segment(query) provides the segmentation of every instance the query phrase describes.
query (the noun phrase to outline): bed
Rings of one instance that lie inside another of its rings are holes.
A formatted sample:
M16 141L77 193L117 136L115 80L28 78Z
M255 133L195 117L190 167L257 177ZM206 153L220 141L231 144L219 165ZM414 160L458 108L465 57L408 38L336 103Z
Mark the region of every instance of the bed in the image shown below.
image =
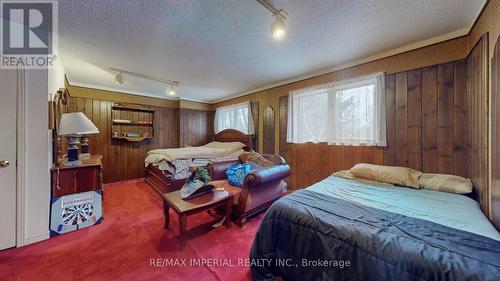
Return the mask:
M273 276L280 276L285 280L500 280L500 235L481 211L478 203L467 196L430 190L420 190L330 176L326 179L306 189L299 190L276 201L266 213L254 240L250 254L253 280L274 280Z
M187 181L188 174L186 168L181 171L177 171L176 167L200 166L203 167L207 164L209 160L228 159L237 159L239 150L215 159L210 159L210 155L206 154L201 158L197 158L196 151L199 147L195 147L191 148L185 148L173 149L186 154L190 154L189 159L169 159L169 161L153 161L149 159L152 151L149 152L145 162L145 180L158 194L175 191L181 188L183 184ZM252 149L253 141L253 135L247 135L239 131L231 129L227 129L217 133L214 137L214 142L232 143L237 142L242 143L242 150L248 150Z

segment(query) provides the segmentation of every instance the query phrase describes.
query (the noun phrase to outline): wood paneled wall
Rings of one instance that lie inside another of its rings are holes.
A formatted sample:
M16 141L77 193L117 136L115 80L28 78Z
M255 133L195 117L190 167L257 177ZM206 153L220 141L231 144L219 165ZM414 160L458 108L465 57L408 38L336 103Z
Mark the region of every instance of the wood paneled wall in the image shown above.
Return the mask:
M209 111L148 106L144 106L154 110L154 135L152 139L139 142L111 139L111 107L114 102L90 98L72 97L70 101L70 111L74 112L79 111L84 113L100 130L99 134L91 136L89 145L90 153L103 155L104 178L105 183L144 177L144 160L149 150L161 148L174 148L186 145L202 145L213 139L213 112Z
M467 58L467 96L468 112L469 112L467 125L469 129L468 142L469 142L468 153L468 175L472 182L479 196L479 201L482 209L488 216L490 213L490 197L488 173L488 98L488 73L489 69L488 48L488 36L486 33L478 42Z
M263 131L263 153L268 154L275 154L275 113L274 109L270 106L269 106L264 110L263 123L264 128Z
M357 163L368 163L405 166L431 173L445 173L467 176L467 132L466 128L467 118L466 93L466 61L457 61L419 69L386 75L387 147L341 146L328 145L324 143L314 144L294 144L286 143L287 97L281 97L280 102L280 154L286 158L292 168L292 175L288 180L293 189L306 187L328 176L333 172L350 168Z
M214 119L215 113L212 111L206 111L187 109L180 109L180 147L189 146L198 146L206 144L213 140L214 134Z
M494 55L491 61L491 67L492 71L491 74L492 96L491 104L492 114L491 124L492 130L492 137L491 135L492 145L492 177L491 188L492 192L491 197L491 205L493 221L496 227L500 230L500 40L497 40L494 49Z
M277 112L280 105L279 101L281 97L286 96L291 91L321 84L344 80L377 72L384 71L391 73L406 71L463 59L466 57L470 50L468 46L468 37L464 36L410 51L368 62L357 64L354 66L333 71L329 73L308 78L283 85L263 90L214 104L214 108L216 107L248 101L255 101L260 102L260 117L261 121L258 127L259 133L263 134L263 119L264 109L268 106L275 108ZM260 151L262 152L263 144L263 138L259 138ZM276 130L275 139L279 140L280 136L278 130ZM284 149L279 147L279 142L276 142L276 151ZM279 127L279 118L276 118L275 128Z
M278 140L279 144L279 155L284 156L286 152L287 146L286 147L287 139L287 133L286 135L287 130L288 110L288 96L282 96L279 100L279 111L278 115L279 123L279 136Z
M116 140L111 138L111 107L114 102L87 98L71 98L70 103L70 110L73 112L83 112L99 129L100 133L91 136L90 140L89 149L91 154L100 154L103 156L104 178L105 183L130 179L139 178L144 176L144 160L146 155L149 150L159 148L179 147L179 109L156 107L151 107L155 110L154 138L140 142L130 142L123 140Z
M254 125L255 133L254 131L253 145L254 147L252 148L256 151L259 151L259 103L258 101L254 101L250 103L251 107L251 109Z

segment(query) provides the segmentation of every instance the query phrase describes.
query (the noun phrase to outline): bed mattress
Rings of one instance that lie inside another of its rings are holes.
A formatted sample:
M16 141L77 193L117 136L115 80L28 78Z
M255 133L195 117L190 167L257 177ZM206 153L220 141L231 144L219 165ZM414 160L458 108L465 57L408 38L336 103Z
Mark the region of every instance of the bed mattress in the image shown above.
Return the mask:
M251 270L254 280L273 280L273 275L280 275L286 280L497 280L500 275L500 235L482 213L477 202L465 196L429 190L420 190L362 182L332 176L304 190L299 190L275 202L267 212L255 237L250 256L253 261L265 260L270 262L264 263L253 263Z

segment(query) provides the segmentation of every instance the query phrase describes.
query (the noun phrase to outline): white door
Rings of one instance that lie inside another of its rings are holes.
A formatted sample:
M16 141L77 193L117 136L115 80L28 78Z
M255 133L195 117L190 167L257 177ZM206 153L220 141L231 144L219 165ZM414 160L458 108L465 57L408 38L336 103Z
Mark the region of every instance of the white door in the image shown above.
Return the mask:
M0 70L0 227L0 250L16 246L16 159L17 109L17 70Z

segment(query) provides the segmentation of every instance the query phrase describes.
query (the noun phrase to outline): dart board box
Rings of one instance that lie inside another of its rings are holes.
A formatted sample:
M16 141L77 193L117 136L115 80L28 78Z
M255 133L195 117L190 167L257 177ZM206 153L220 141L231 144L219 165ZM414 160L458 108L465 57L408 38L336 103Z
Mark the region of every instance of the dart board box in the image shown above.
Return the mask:
M67 195L59 197L52 197L51 207L50 230L51 236L55 236L95 225L100 223L102 219L102 190L98 190L85 192Z

